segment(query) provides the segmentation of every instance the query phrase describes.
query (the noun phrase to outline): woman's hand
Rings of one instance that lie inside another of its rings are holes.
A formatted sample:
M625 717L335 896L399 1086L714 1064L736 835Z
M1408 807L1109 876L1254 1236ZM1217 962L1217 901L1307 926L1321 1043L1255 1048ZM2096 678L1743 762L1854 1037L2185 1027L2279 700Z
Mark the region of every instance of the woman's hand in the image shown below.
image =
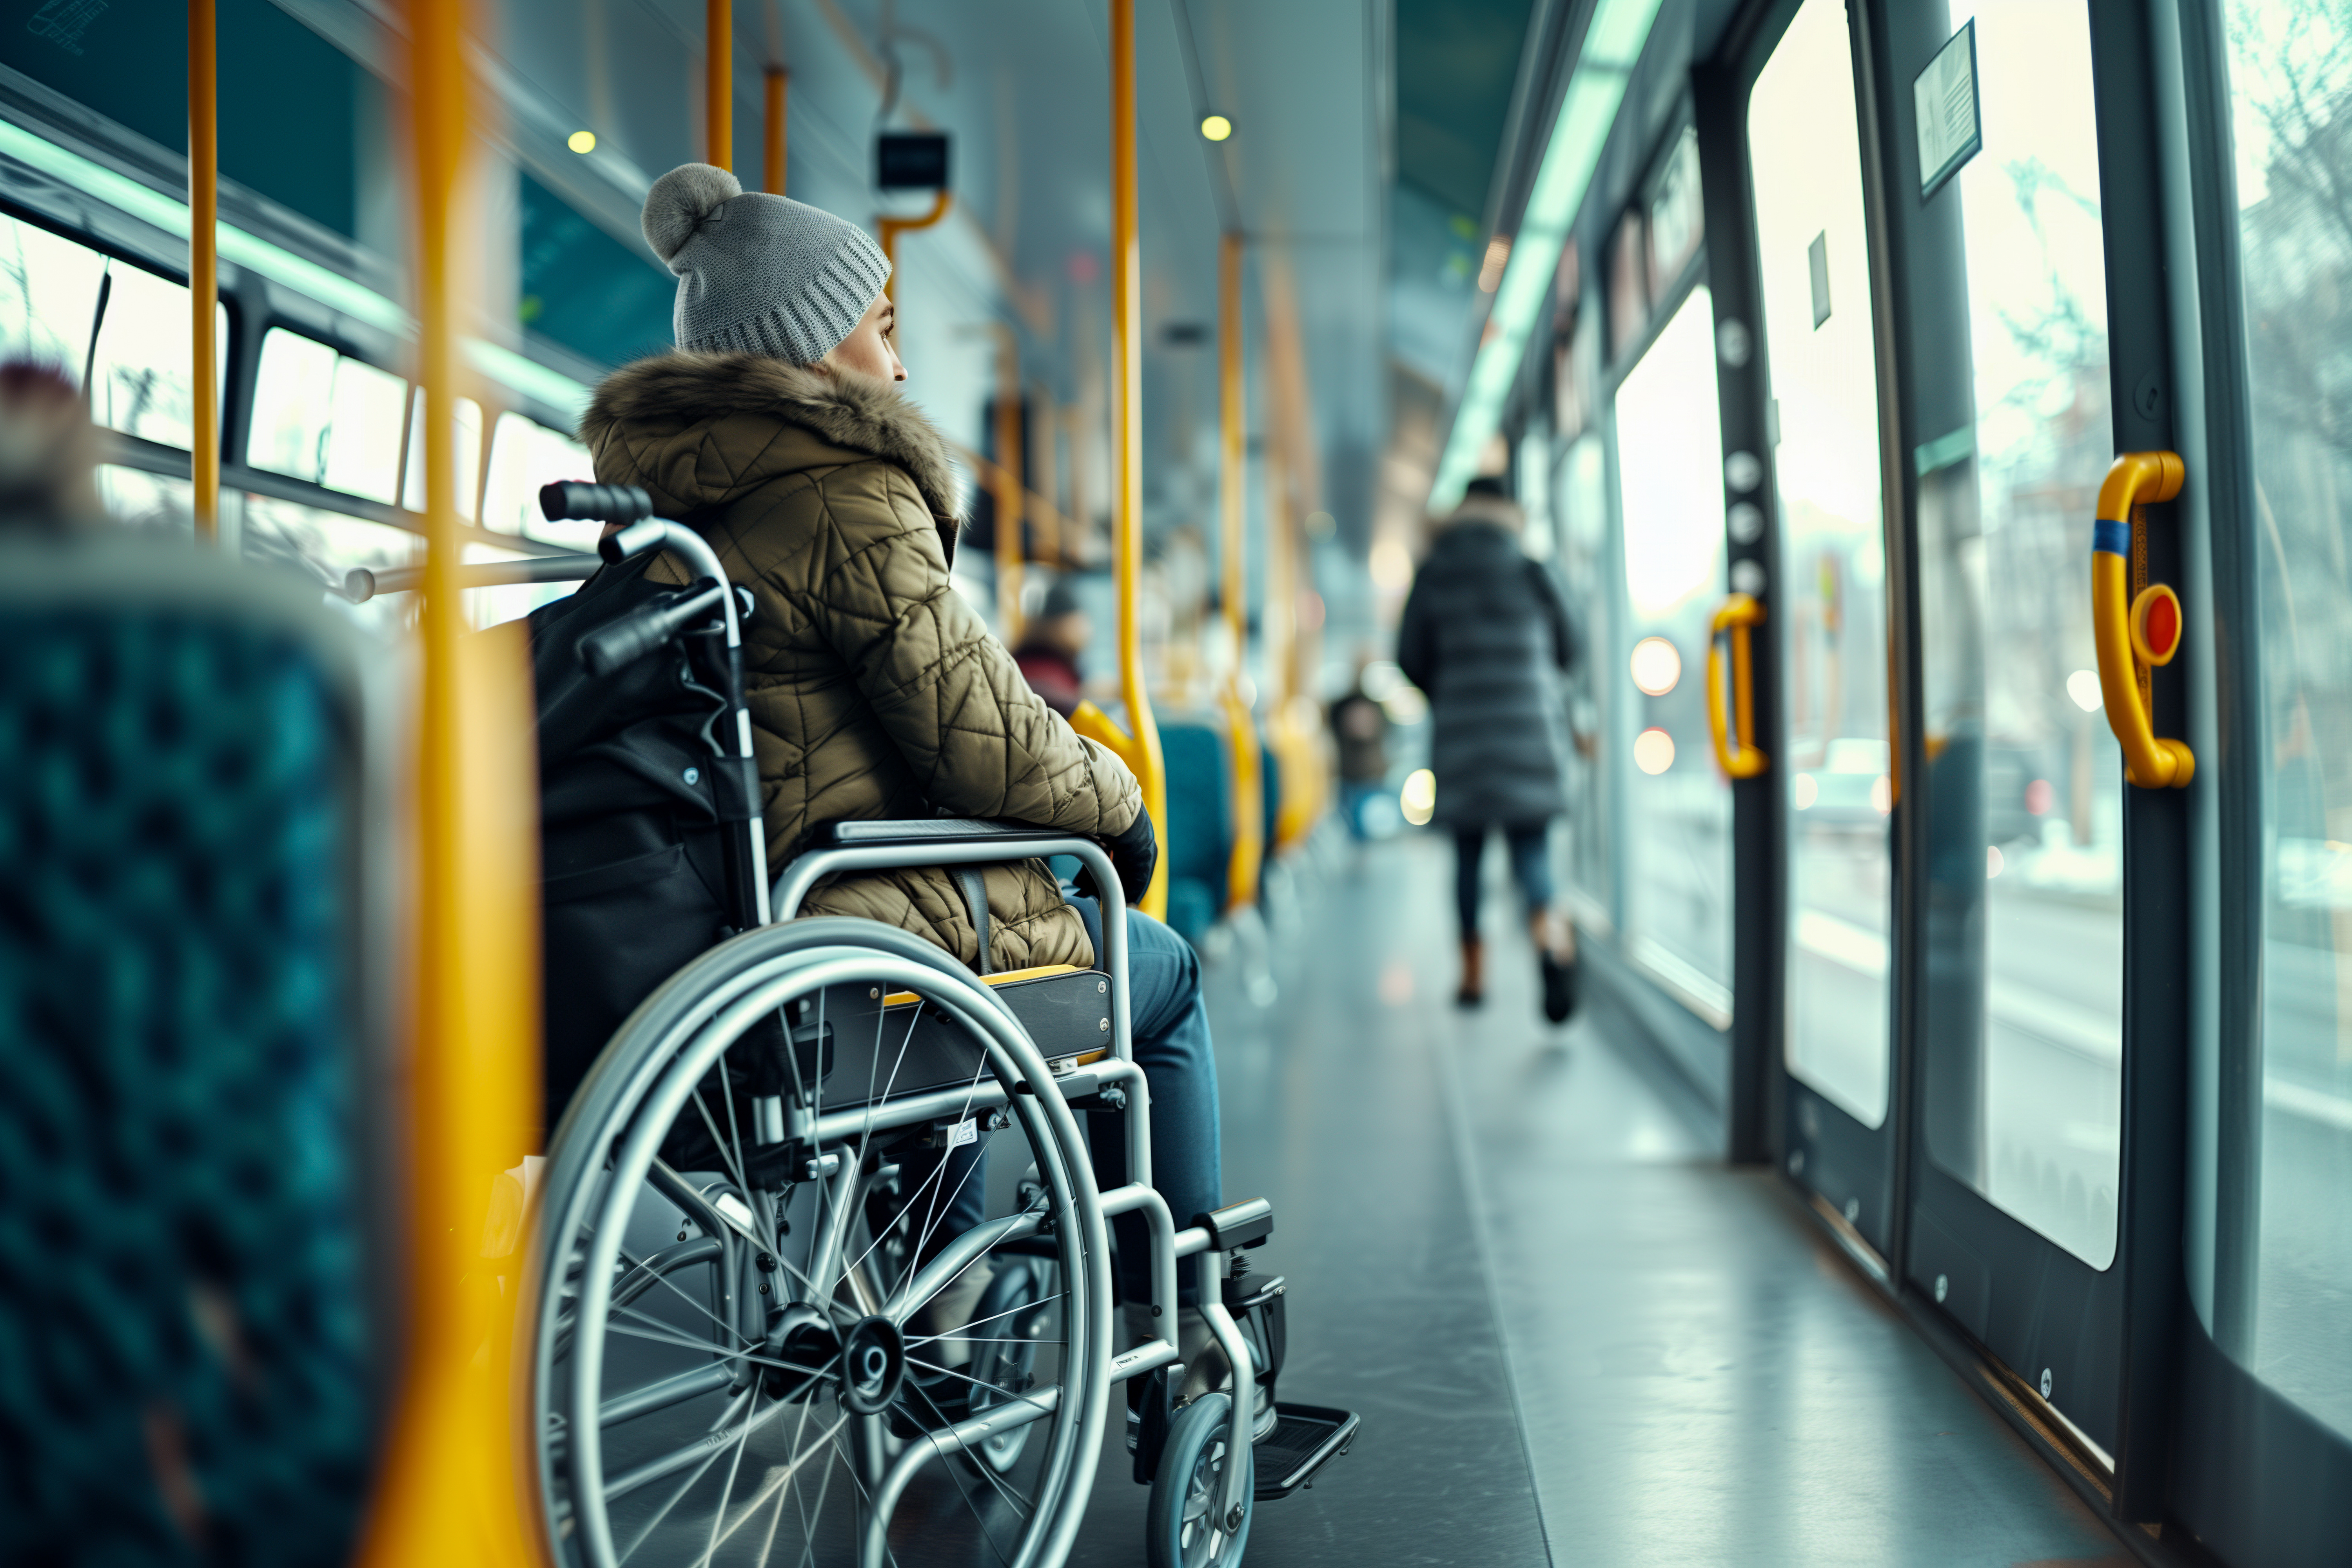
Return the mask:
M1159 853L1155 831L1147 812L1139 810L1129 828L1117 835L1099 839L1111 862L1128 908L1138 906L1150 883ZM1078 891L1086 897L1100 899L1090 868L1082 867L1076 882Z

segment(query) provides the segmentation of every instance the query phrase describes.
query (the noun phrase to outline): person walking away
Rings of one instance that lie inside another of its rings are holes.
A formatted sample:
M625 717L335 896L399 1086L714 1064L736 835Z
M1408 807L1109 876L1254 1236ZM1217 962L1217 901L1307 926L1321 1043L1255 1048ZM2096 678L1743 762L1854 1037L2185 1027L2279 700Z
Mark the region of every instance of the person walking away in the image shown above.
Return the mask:
M1352 840L1364 843L1370 837L1367 814L1372 801L1385 787L1390 763L1387 749L1389 721L1383 708L1364 690L1364 678L1370 658L1359 656L1350 689L1329 706L1328 721L1335 742L1342 812Z
M1051 584L1039 613L1029 624L1013 652L1013 659L1033 691L1053 710L1067 720L1084 698L1080 659L1090 640L1091 624L1068 582L1058 579Z
M1549 850L1549 823L1565 812L1561 749L1566 711L1559 679L1576 658L1575 640L1564 605L1548 570L1521 552L1524 515L1497 479L1473 479L1459 507L1442 526L1409 591L1399 630L1398 661L1403 672L1429 699L1434 721L1431 763L1437 785L1433 821L1451 830L1455 839L1462 972L1457 1004L1475 1007L1485 999L1485 951L1480 930L1481 860L1491 830L1503 831L1541 969L1544 1013L1554 1024L1565 1021L1577 1004L1575 930L1555 902Z

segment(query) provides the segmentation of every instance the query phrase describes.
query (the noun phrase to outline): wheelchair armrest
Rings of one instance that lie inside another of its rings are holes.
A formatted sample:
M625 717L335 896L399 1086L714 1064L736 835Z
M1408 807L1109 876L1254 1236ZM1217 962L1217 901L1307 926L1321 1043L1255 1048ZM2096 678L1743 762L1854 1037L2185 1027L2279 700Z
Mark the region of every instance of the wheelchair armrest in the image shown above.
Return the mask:
M1077 836L1070 831L997 819L919 819L844 820L824 825L814 831L806 844L809 849L892 847L922 847L947 844L999 843L1016 844L1025 841L1066 840Z

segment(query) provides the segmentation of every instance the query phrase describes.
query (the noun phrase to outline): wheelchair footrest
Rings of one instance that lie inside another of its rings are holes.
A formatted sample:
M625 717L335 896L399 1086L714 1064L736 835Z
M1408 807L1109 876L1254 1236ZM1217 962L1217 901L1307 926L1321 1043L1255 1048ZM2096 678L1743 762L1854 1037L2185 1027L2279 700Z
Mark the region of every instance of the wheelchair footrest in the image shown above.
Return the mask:
M1255 1500L1264 1501L1284 1498L1311 1483L1316 1473L1331 1459L1346 1453L1360 1431L1360 1416L1355 1412L1279 1401L1274 1409L1277 1418L1273 1431L1255 1444Z

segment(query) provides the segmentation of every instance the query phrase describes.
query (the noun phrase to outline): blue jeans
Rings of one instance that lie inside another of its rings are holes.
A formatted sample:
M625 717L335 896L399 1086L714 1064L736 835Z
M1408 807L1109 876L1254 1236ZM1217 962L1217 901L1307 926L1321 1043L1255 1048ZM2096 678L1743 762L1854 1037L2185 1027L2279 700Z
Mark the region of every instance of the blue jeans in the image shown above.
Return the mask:
M1554 896L1548 847L1549 823L1507 826L1504 828L1512 872L1531 911L1549 908ZM1461 933L1465 942L1478 938L1481 895L1481 865L1489 828L1484 826L1458 826L1454 829L1457 856L1456 897Z
M1179 1229L1222 1204L1220 1132L1216 1073L1196 953L1186 941L1158 920L1132 909L1128 913L1129 1005L1134 1053L1150 1086L1152 1183L1165 1199ZM953 1196L935 1237L941 1243L980 1224L984 1218L984 1144L965 1146L950 1155L941 1181ZM1122 1300L1150 1301L1149 1229L1140 1214L1128 1214L1113 1220L1117 1284ZM1097 1187L1107 1190L1128 1181L1123 1115L1097 1113L1086 1118ZM1101 951L1099 910L1093 900L1073 897L1097 950ZM1181 1304L1199 1304L1195 1268L1179 1268ZM907 1166L915 1185L927 1174L911 1160Z

